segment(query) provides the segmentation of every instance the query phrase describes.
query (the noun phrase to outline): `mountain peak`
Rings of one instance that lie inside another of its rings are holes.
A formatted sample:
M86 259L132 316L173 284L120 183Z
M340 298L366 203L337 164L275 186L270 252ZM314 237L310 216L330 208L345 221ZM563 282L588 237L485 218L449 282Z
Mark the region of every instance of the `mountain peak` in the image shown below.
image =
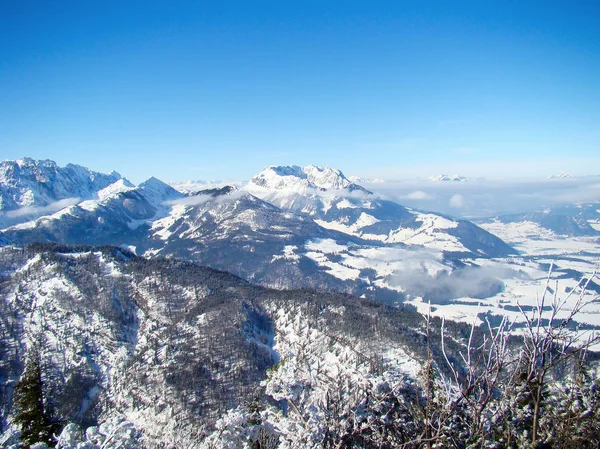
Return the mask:
M165 201L174 199L183 198L185 195L179 192L167 184L155 177L150 177L150 178L138 185L138 189L142 195L152 203L155 204L159 204Z
M303 191L308 189L327 190L339 190L348 188L354 185L340 170L322 166L310 165L303 167L293 165L289 166L269 166L264 169L257 175L250 180L249 185L252 187L257 186L268 190L281 189L297 191Z
M132 190L136 187L132 183L125 178L120 178L115 182L105 188L98 191L98 198L101 200L105 199L112 195Z
M169 187L168 185L157 178L153 176L144 181L139 186L140 188L154 186Z
M327 167L311 165L304 167L303 171L307 176L308 180L317 187L325 189L335 189L337 190L347 188L352 184L340 170Z

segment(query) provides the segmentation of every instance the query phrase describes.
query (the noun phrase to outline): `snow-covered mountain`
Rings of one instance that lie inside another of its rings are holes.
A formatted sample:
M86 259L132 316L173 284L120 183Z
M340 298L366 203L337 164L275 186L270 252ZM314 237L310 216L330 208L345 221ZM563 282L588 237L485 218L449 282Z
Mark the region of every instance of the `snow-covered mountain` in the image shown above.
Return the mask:
M0 228L29 221L39 217L54 213L85 200L101 198L117 190L124 190L134 186L118 173L102 174L77 165L69 164L65 167L58 167L55 162L48 160L39 161L28 158L23 158L16 161L4 161L0 163Z
M556 173L550 176L549 175L549 179L568 179L574 177L568 173L562 172L558 173Z
M151 222L168 214L171 208L163 203L184 198L185 196L155 178L151 178L135 188L120 180L100 191L97 199L86 200L64 208L59 211L28 222L17 224L5 229L5 236L15 243L22 244L51 241L64 243L111 244L119 245L128 242L136 242L143 241Z
M442 174L428 178L432 181L456 182L461 182L466 181L469 179L468 178L461 176L457 174L451 175Z
M136 187L121 179L98 192L95 199L86 200L33 220L3 229L7 240L19 245L42 241L64 243L124 246L148 257L177 257L202 263L211 267L230 271L246 279L269 287L286 288L312 287L322 290L334 290L397 302L407 295L426 296L430 299L452 298L454 289L423 289L423 283L413 283L396 273L413 273L413 278L432 279L442 273L451 274L455 267L455 259L463 256L484 257L510 254L512 249L500 240L468 222L411 210L392 202L378 199L363 188L348 181L339 170L308 166L303 169L296 167L270 167L246 189L238 190L230 187L202 191L189 197L153 177ZM471 292L474 297L490 295L500 286ZM251 193L255 190L266 197L264 201ZM501 285L490 279L490 285Z
M358 239L322 228L309 218L286 211L261 200L246 192L224 189L187 198L173 206L170 214L164 218L153 222L148 234L146 255L176 257L197 261L215 268L225 269L245 278L268 286L293 288L313 286L323 289L352 290L344 287L342 281L319 270L315 264L299 255L290 259L278 256L285 253L287 247L303 248L311 239L330 238L347 244Z
M55 162L48 160L34 160L30 158L23 158L16 161L7 160L0 163L0 211L9 211L24 207L40 207L47 206L60 200L71 198L87 199L92 198L101 190L121 179L121 175L115 172L108 174L97 173L81 166L69 164L65 167L58 167Z
M357 190L366 192L366 190L348 180L340 170L331 168L311 165L302 168L298 166L293 165L291 166L269 166L249 181L248 188L252 191L259 191L262 189L269 191L280 189L287 191L300 192L306 192L312 190Z
M369 248L373 246L353 236L322 228L310 218L282 210L247 193L228 188L205 191L196 196L187 197L154 179L134 189L116 193L101 200L89 200L44 217L6 229L6 237L19 244L47 241L76 244L115 245L132 248L139 254L151 257L173 257L200 262L214 268L227 270L260 284L280 288L300 288L311 287L323 290L334 290L368 296L401 299L403 290L386 284L389 269L369 275L370 281L361 278L361 266L369 259L349 254L358 268L348 269L340 259L340 254L353 248ZM439 269L451 270L453 266L432 262L440 265ZM147 196L148 184L152 194ZM155 191L166 191L157 196Z
M351 182L338 170L310 166L303 169L295 166L288 167L268 167L252 179L245 188L254 195L283 209L310 216L321 226L367 240L391 244L402 243L410 245L419 245L448 253L468 253L492 257L510 254L513 250L499 239L466 220L457 220L437 214L418 211L404 207L394 202L378 198L365 189Z
M480 396L464 396L462 375L472 368L471 361L490 363L476 352L491 342L510 349L515 340L493 332L502 319L492 311L493 302L504 315L515 310L507 295L519 295L523 285L515 280L511 291L493 276L500 267L489 257L511 255L513 248L471 223L412 209L379 198L344 177L340 171L321 167L272 167L244 190L227 187L185 195L153 177L136 187L119 177L84 200L1 230L0 241L0 446L13 448L14 392L29 360L36 360L43 373L43 402L52 421L69 424L61 436L63 449L198 447L202 448L271 447L302 449L309 447L399 447L422 439L435 423L423 409L448 417L440 423L438 445L445 448L467 436L487 447L507 434L514 439L530 428L530 405L522 406L531 385L512 384L521 366L502 373L503 382L490 391L487 376L469 394L488 393L492 405L477 427L469 428L470 419L479 412ZM475 307L490 326L492 338L462 325L433 318L427 330L423 316L414 309L428 303L430 314ZM559 422L566 413L557 406L565 402L572 411L572 394L561 403L562 384L548 387L551 398L543 411L546 422ZM588 380L577 394L583 410L597 410L597 390ZM522 259L505 268L520 279L533 270ZM581 428L588 434L598 428L596 414L583 412ZM499 414L512 420L510 426L496 426ZM4 238L17 245L33 243L25 247L1 246ZM549 425L544 438L554 438L554 428ZM292 287L312 287L318 290L280 290ZM592 204L580 214L593 216ZM464 350L471 337L473 352ZM440 332L447 336L442 350Z

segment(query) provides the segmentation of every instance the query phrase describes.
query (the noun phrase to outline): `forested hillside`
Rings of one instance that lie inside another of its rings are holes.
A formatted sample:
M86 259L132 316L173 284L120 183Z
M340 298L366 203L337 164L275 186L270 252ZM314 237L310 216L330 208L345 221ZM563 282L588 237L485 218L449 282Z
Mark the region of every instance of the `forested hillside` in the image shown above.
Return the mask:
M591 369L594 356L557 347L565 333L530 341L525 347L518 337L509 338L505 321L489 331L427 318L408 308L398 308L350 296L303 290L279 291L254 286L231 274L180 261L162 259L146 260L119 248L37 244L24 249L5 247L0 251L1 363L0 367L3 445L18 447L18 429L23 431L24 385L37 384L42 406L31 407L59 447L298 447L467 447L468 443L493 447L521 447L534 440L561 447L597 447L600 391Z

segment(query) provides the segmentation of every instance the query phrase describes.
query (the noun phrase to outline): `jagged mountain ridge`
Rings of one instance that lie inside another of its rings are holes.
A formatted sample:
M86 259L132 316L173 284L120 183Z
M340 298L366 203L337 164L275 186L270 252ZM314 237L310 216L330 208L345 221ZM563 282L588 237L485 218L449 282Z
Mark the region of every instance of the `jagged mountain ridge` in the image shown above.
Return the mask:
M93 198L97 192L123 178L116 172L105 174L92 171L82 166L71 164L61 168L52 160L42 160L38 161L30 158L22 158L16 161L7 160L0 162L0 211L11 211L24 207L40 207L47 206L55 202L75 197L81 199Z
M314 166L300 167L296 166L280 167L270 166L251 180L245 190L262 199L283 209L308 216L317 221L320 226L366 240L382 242L386 244L403 243L421 245L452 253L471 253L477 256L501 256L511 253L511 248L469 222L451 219L437 214L425 213L405 208L393 202L379 199L366 190L348 180L340 170ZM56 222L66 209L67 214L88 223L94 217L89 212L96 207L106 206L117 197L142 191L142 195L155 210L154 216L149 212L141 214L134 213L132 219L139 221L132 226L137 227L140 220L152 221L160 218L159 209L166 215L163 205L184 196L155 178L151 178L137 188L121 179L119 174L119 180L94 192L88 192L88 196L94 196L99 200L75 205L75 208L65 208L57 214L51 215L47 219ZM53 240L46 234L34 231L26 231L32 236L14 241ZM128 235L132 233L123 228L123 219L112 220L107 216L99 220L102 229L107 227L103 223L116 221L119 226L119 232ZM18 229L21 235L25 229L38 229L46 220L30 223ZM57 171L56 164L45 161L41 163L27 160L29 165L35 166L45 164ZM116 243L113 239L104 242L83 240L78 243ZM148 209L147 204L137 208ZM117 214L123 215L121 207ZM69 222L72 217L64 217ZM53 239L59 241L73 241L67 240ZM70 195L77 193L73 190Z

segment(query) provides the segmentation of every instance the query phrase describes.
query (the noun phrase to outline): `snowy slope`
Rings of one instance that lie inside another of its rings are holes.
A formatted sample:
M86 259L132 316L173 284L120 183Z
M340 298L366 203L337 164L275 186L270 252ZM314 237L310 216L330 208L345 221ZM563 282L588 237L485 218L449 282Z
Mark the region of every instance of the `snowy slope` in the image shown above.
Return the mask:
M126 192L135 188L135 186L126 179L122 178L111 184L105 188L102 189L97 192L98 199L102 200L107 198L111 196L122 192Z
M360 239L323 228L307 217L283 210L242 191L221 190L211 195L205 194L187 198L172 205L171 212L162 219L154 221L149 231L144 255L152 257L161 256L175 257L199 262L215 268L228 270L246 279L266 286L280 288L298 288L311 287L323 290L334 290L368 295L367 286L359 277L340 277L338 272L312 259L310 245L316 239L327 239L345 248L365 244Z
M344 229L328 229L306 216L283 210L244 191L222 189L174 202L170 213L163 218L153 222L145 242L133 243L149 257L164 256L196 261L215 268L228 270L250 281L274 288L312 288L341 291L398 304L406 295L448 299L458 291L452 288L434 290L424 288L424 284L433 283L442 273L451 277L457 265L444 252L453 242L444 241L445 233L436 238L437 227L444 229L439 217L434 217L430 232L439 248L424 250L423 245L428 237L424 232L411 236L414 244L407 247L401 243L385 244L353 237ZM498 281L488 277L489 286L474 288L469 291L475 296L484 296L496 291ZM454 226L455 222L448 221L447 226ZM418 278L422 283L412 282ZM424 216L423 221L431 218Z

